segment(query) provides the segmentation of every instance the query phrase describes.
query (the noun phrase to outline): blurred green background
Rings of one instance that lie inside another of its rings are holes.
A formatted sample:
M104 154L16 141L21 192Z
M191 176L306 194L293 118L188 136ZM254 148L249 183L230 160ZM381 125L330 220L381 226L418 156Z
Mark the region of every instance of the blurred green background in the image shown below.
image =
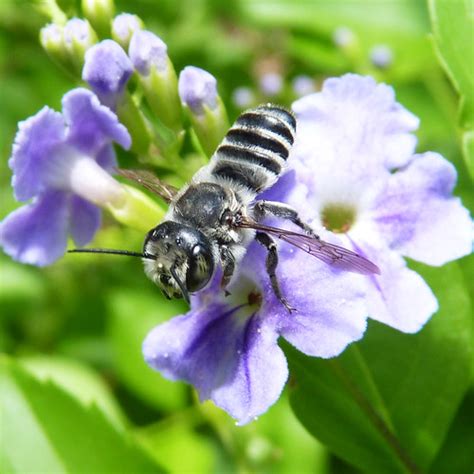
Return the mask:
M345 473L358 472L309 435L291 412L287 394L259 420L241 429L224 413L209 404L199 406L191 389L183 384L169 382L147 367L141 357L141 343L148 330L158 323L186 310L182 304L164 301L144 275L139 261L91 256L67 256L49 268L39 269L17 264L2 254L0 258L0 346L2 367L16 383L2 387L10 396L22 399L29 392L37 394L27 404L48 428L48 438L55 441L68 436L46 416L48 410L71 414L66 430L107 433L97 450L118 450L122 453L109 465L112 472L119 465L122 472L155 470L153 459L170 472L216 472ZM116 0L116 11L135 13L167 43L169 55L177 71L190 64L204 68L217 77L219 90L232 120L240 112L232 97L237 87L250 87L256 103L269 99L289 106L297 96L291 82L300 75L310 76L317 89L325 78L351 72L371 75L394 86L399 102L421 118L418 151L436 150L454 163L460 175L456 193L473 212L474 200L472 184L462 153L462 130L459 124L458 95L439 63L432 42L429 9L424 0L390 1L212 0ZM47 105L59 111L62 94L80 84L52 63L38 42L39 29L49 20L38 9L42 2L0 0L0 217L17 207L12 195L7 162L18 123ZM96 246L141 249L143 234L120 227L105 216L105 226L96 239ZM10 464L13 450L20 449L25 435L42 440L37 427L26 424L16 436L3 440L5 472L17 472L22 461ZM462 472L473 459L448 448L460 436L474 445L473 435L462 422L452 437L446 436L446 457L441 457L437 466L450 465L450 456L465 462L451 472ZM259 79L267 72L278 72L284 80L282 91L270 98L259 89ZM462 260L459 273L472 297L474 276L473 256ZM378 67L371 58L376 47L386 46L392 55L388 65ZM80 1L58 1L69 17L81 16ZM465 396L457 419L473 414L472 391ZM19 401L17 422L31 420ZM99 424L94 409L104 414ZM3 419L11 422L13 414L3 414ZM50 377L54 384L39 383Z

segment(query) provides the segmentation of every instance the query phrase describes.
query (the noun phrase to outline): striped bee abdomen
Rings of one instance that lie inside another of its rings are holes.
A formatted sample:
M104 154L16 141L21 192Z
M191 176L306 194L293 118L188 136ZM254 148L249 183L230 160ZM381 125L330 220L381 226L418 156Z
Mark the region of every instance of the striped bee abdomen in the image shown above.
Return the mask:
M226 180L244 187L253 193L260 193L275 182L283 170L293 142L296 129L296 122L292 113L279 106L268 104L243 112L230 129L216 152L210 165L210 172L213 177Z

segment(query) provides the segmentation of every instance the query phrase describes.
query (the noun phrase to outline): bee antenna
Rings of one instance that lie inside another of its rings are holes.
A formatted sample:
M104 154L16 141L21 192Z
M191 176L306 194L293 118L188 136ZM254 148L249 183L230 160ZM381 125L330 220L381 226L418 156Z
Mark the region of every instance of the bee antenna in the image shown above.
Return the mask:
M156 260L156 256L147 253L143 253L125 250L108 249L92 248L88 248L86 249L74 249L68 250L68 253L96 253L118 255L136 257L153 260Z
M172 266L170 269L171 274L175 280L179 287L182 293L183 297L188 304L190 303L189 293L188 293L187 289L183 283L178 276L176 272L175 266Z

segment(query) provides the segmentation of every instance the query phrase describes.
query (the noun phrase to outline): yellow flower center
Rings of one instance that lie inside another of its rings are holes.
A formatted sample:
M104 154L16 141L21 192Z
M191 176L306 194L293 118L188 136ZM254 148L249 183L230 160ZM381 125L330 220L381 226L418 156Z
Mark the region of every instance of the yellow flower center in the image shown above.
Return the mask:
M356 218L356 212L354 208L346 204L329 204L324 207L321 215L323 224L325 228L335 233L344 233L348 232L354 223Z

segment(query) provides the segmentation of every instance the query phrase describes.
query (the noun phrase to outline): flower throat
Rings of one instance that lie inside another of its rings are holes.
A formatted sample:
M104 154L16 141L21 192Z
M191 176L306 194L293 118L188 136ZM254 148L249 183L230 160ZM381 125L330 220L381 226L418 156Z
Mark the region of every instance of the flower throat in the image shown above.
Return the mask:
M342 204L330 204L324 208L321 214L323 224L325 228L335 233L344 233L348 232L355 222L356 216L356 212L352 207Z

